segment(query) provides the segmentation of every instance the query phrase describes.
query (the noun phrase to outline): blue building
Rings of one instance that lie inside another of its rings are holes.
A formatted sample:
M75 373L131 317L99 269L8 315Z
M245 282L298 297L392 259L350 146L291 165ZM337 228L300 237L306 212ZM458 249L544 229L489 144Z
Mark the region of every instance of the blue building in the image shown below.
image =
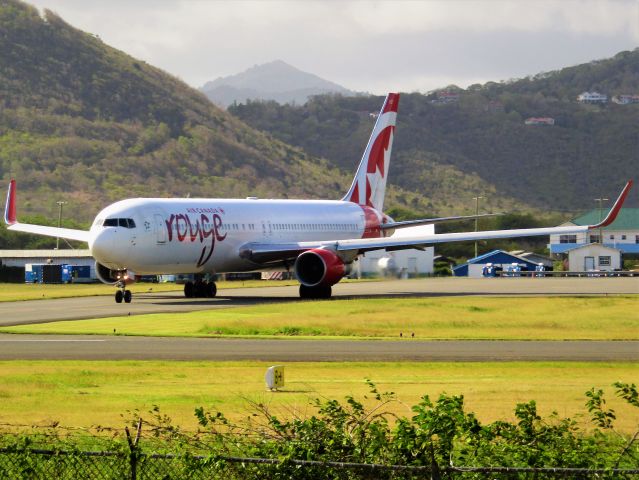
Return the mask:
M465 276L477 278L482 277L482 272L485 266L490 263L499 270L505 271L515 263L521 268L521 271L534 271L537 264L525 258L500 250L494 250L494 251L484 254L469 260L469 261L453 268L453 276Z

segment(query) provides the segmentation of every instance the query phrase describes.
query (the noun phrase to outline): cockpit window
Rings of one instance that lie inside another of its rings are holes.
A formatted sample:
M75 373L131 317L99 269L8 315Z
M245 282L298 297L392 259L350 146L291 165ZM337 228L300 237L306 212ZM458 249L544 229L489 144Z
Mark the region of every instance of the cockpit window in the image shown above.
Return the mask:
M130 218L108 218L104 220L103 227L116 227L118 226L126 228L135 228L136 226L134 220Z

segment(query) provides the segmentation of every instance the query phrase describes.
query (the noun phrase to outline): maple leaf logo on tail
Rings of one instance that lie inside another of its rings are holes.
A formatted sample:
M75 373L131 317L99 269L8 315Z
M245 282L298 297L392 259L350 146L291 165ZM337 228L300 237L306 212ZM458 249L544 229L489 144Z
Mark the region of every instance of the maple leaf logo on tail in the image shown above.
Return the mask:
M396 93L389 93L379 114L351 187L343 200L353 202L363 206L371 207L381 212L383 208L384 199L392 145L396 122L397 112L400 94Z

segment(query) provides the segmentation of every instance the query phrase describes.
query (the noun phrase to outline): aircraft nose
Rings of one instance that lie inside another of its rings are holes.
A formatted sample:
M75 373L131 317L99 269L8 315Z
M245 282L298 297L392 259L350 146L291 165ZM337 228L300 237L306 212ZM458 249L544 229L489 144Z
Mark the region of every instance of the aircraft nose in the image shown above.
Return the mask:
M115 231L111 228L102 230L96 234L90 247L91 255L100 263L112 263L115 259L113 258L115 243Z

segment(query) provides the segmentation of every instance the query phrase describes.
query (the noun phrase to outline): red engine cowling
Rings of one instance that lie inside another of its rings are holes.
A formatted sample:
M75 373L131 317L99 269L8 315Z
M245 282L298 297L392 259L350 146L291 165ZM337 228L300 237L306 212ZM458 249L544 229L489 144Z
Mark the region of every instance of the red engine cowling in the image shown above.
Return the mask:
M120 281L124 281L126 285L127 284L131 284L136 282L136 276L133 272L126 270L121 271L119 270L113 270L97 262L96 261L95 266L96 274L99 280L104 283L109 284L115 284Z
M297 277L300 283L308 287L313 287L321 285L326 286L331 286L339 282L347 273L347 269L345 264L339 256L331 250L319 249L311 249L300 254L295 261L294 270Z

